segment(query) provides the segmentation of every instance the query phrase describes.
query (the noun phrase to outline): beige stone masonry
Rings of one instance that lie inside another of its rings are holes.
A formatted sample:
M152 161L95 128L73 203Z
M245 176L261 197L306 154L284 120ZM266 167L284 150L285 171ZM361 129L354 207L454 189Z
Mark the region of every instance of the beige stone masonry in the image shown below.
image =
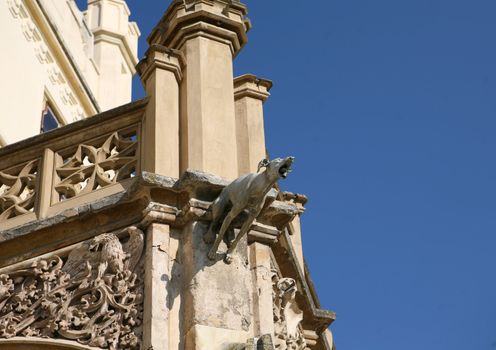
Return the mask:
M272 82L264 79L260 79L255 76L250 74L245 74L234 79L234 89L236 120L236 126L237 146L239 175L257 171L257 166L260 161L266 157L266 152L264 126L263 104L270 95L269 92L272 86Z
M181 51L169 49L160 45L152 45L146 53L144 58L137 67L147 94L150 98L146 113L146 122L144 128L143 170L169 176L179 177L179 156L180 152L179 145L179 124L180 120L179 97L179 85L183 79L184 57Z
M170 279L169 255L164 251L164 247L168 247L169 243L170 229L168 225L154 223L148 227L146 235L145 276L145 284L143 345L145 349L152 348L155 350L167 350L169 341L169 311L167 307L167 283Z
M250 27L249 21L245 19L246 7L240 3L217 0L203 1L196 0L192 1L174 1L164 15L160 23L148 39L150 44L159 44L182 51L185 56L186 66L180 92L180 172L190 169L200 170L216 174L231 180L239 175L236 167L238 154L237 149L232 60L247 41L246 33Z
M135 23L129 22L130 11L125 1L121 0L89 0L86 14L89 26L94 36L94 60L99 72L100 78L98 82L97 94L101 110L107 110L115 106L125 103L131 99L132 84L130 84L137 62L137 40L140 33Z
M270 247L261 243L256 242L250 245L250 263L252 271L253 287L253 314L254 318L253 331L253 336L260 336L266 334L274 334L274 325L272 304L273 306L271 271L271 251Z

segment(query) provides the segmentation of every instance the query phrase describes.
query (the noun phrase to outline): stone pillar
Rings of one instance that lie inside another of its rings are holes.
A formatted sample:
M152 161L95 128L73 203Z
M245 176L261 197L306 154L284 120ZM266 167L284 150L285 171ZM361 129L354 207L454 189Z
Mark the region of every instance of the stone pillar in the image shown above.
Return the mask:
M164 224L158 224L152 223L148 228L146 233L145 268L145 289L143 331L143 349L165 350L169 349L169 323L168 321L169 311L167 307L167 284L170 278L169 258L163 247L168 247L169 239L169 226Z
M236 78L234 81L234 89L236 120L237 153L238 157L238 165L239 175L257 171L257 166L260 161L266 157L266 151L264 129L264 125L263 104L270 94L269 91L272 86L272 82L264 79L258 79L255 75L247 74Z
M271 248L263 243L255 242L249 246L250 260L250 265L252 268L253 290L253 316L254 320L253 329L254 336L261 336L267 334L274 335L273 304L271 270Z
M149 37L149 44L157 43L183 51L186 61L185 77L181 85L181 123L180 131L181 143L180 152L182 172L189 168L215 174L230 179L236 178L238 174L235 110L234 105L233 73L232 60L246 42L246 33L250 26L249 21L245 19L246 7L242 3L223 0L202 1L198 0L173 2L156 28Z
M184 56L180 51L169 49L160 45L152 45L147 52L145 58L139 63L137 67L147 94L150 99L148 103L143 131L144 148L142 165L143 170L173 177L179 177L179 118L179 85L183 79Z
M223 254L218 254L218 259L214 261L209 260L207 254L211 247L203 242L203 237L208 228L208 223L191 222L183 230L182 255L184 270L183 280L184 286L183 302L184 308L183 335L185 333L185 350L195 349L222 350L233 349L235 344L245 344L250 335L251 321L252 317L250 301L251 287L251 275L248 261L246 239L239 242L231 265L223 262ZM224 251L228 248L222 243L218 251Z

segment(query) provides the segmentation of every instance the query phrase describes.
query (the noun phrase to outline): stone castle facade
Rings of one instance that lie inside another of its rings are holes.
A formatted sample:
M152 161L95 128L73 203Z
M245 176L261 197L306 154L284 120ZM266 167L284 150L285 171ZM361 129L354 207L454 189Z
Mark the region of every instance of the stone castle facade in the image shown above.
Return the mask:
M233 77L233 59L246 43L250 26L245 5L235 0L173 0L148 38L149 49L138 64L136 58L137 25L128 22L129 12L124 0L90 0L85 14L78 11L73 1L9 0L0 5L0 20L24 35L12 55L25 54L35 72L32 91L11 98L33 102L16 106L15 115L31 122L44 115L43 100L48 96L62 126L38 135L36 129L15 133L2 121L0 132L5 146L0 149L0 349L203 349L207 350L260 349L331 350L335 348L329 327L336 317L333 312L321 309L303 257L300 217L305 210L306 196L278 190L277 182L288 176L294 158L266 159L263 104L268 97L272 82L249 74ZM146 92L146 98L130 103L131 75L137 70ZM41 47L51 63L39 61ZM74 103L63 103L68 90ZM53 71L62 83L53 83Z

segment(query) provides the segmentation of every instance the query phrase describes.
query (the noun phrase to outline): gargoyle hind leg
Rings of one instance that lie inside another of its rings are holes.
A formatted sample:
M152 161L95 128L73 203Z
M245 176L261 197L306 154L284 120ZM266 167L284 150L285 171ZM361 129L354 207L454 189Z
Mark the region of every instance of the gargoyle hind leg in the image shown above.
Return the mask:
M215 230L218 224L218 219L213 219L209 226L208 232L204 234L203 239L205 243L209 244L215 241Z
M249 230L255 219L257 215L250 215L240 229L240 230L234 240L230 245L228 250L224 259L225 263L230 264L232 261L232 255L237 245L241 239Z
M227 208L229 202L225 198L221 196L213 202L211 209L212 216L212 220L209 226L208 232L204 234L203 238L205 243L209 244L214 242L217 228L218 228L219 221L222 215Z
M231 210L227 215L224 220L218 234L214 243L211 249L208 254L208 258L211 260L215 260L218 248L228 228L232 221L238 214L239 213L236 213Z

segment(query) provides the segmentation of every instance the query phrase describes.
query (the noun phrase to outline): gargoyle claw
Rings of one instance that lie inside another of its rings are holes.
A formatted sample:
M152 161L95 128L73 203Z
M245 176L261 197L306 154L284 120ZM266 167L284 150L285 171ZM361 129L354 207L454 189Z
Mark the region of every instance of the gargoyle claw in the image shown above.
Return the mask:
M226 254L224 258L224 262L227 264L231 264L233 259L231 254Z
M216 252L214 252L210 251L208 254L208 258L211 260L216 260L217 255Z

